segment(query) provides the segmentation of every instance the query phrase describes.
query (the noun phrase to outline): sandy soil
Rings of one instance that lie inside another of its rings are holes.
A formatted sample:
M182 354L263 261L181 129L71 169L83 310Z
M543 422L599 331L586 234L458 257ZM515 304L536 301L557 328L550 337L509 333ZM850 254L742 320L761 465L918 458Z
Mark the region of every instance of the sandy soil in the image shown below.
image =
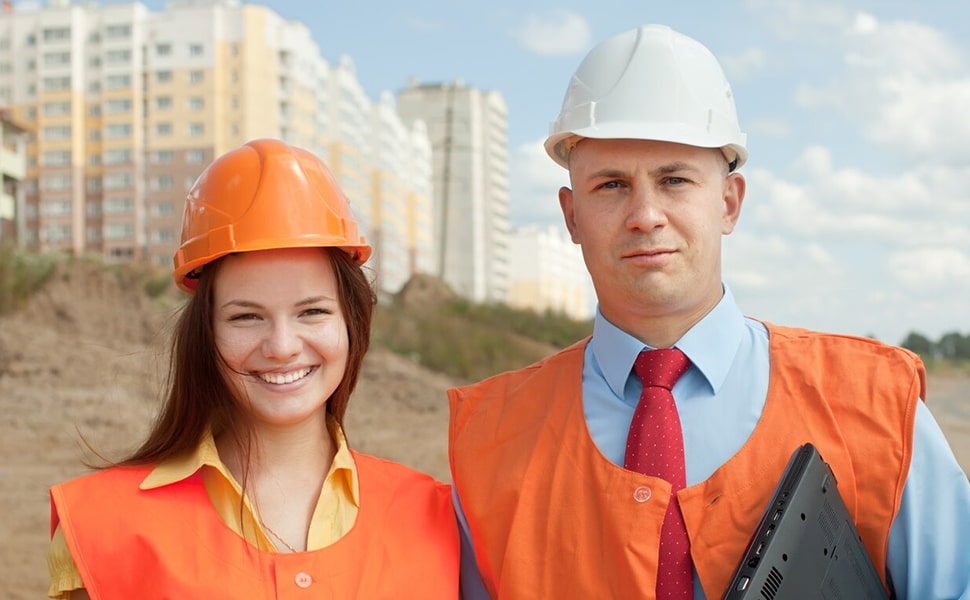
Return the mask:
M132 291L138 284L127 274L106 275L103 268L81 264L59 274L23 311L0 318L0 563L0 596L12 600L44 598L47 585L46 553L49 515L48 486L85 472L81 461L94 458L81 442L82 437L105 456L117 458L142 439L153 412L164 369L167 312ZM394 459L447 480L446 436L447 410L445 390L453 381L376 347L366 359L362 380L348 410L346 429L353 446L361 451ZM970 472L970 378L930 378L930 406L948 437L964 469Z

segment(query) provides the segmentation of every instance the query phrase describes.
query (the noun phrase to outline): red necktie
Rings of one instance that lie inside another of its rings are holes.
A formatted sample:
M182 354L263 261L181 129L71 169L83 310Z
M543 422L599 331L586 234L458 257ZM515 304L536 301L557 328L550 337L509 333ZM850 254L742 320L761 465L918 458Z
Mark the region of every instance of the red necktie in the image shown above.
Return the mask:
M666 480L672 485L672 494L685 487L686 481L682 429L671 389L690 364L689 359L677 348L641 351L634 365L634 370L643 382L643 391L633 417L628 437L624 468ZM658 599L693 599L693 580L689 540L677 498L672 496L662 526L656 591Z

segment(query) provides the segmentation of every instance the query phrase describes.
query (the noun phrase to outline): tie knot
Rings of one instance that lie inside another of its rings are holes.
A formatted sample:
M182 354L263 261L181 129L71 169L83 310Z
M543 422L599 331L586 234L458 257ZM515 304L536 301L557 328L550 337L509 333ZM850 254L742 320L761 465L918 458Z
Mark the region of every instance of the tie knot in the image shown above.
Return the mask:
M640 352L634 364L634 371L641 380L645 388L649 386L658 386L670 390L690 365L690 361L682 351L676 348L663 348L665 349L645 350Z

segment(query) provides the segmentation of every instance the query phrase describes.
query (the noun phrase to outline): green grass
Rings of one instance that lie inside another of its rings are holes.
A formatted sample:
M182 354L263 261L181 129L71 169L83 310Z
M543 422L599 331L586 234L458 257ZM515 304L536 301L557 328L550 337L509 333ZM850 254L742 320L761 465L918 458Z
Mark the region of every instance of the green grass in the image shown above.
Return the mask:
M40 288L52 276L59 257L55 255L45 255L23 252L9 245L0 245L0 314L8 313L21 308L34 292Z
M538 314L532 311L514 309L500 304L477 304L458 299L445 301L436 305L407 310L399 304L377 307L372 340L431 369L461 380L474 381L504 371L523 367L590 334L593 326L590 321L576 321L554 313Z

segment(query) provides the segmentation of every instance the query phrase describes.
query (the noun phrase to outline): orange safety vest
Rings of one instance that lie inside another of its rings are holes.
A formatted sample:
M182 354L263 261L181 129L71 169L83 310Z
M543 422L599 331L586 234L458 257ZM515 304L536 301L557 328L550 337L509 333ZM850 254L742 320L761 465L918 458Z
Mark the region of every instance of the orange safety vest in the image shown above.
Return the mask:
M660 529L671 496L668 482L623 469L600 454L586 427L582 399L583 341L529 367L448 392L451 405L449 453L455 487L468 521L482 578L493 598L654 598ZM742 448L706 480L677 492L690 539L694 567L707 598L721 598L792 451L806 441L814 442L835 473L840 491L879 573L884 573L890 526L898 510L911 457L913 424L918 397L925 398L925 373L920 359L907 351L868 340L768 325L771 363L766 403L757 426Z
M89 596L96 600L143 598L255 599L322 598L397 599L407 597L453 600L458 597L459 539L449 486L401 465L354 452L360 487L360 508L353 528L334 544L318 550L291 554L260 551L230 529L220 518L208 498L200 472L180 482L147 491L138 487L153 467L117 467L87 475L51 488L52 509L51 534L59 523Z

